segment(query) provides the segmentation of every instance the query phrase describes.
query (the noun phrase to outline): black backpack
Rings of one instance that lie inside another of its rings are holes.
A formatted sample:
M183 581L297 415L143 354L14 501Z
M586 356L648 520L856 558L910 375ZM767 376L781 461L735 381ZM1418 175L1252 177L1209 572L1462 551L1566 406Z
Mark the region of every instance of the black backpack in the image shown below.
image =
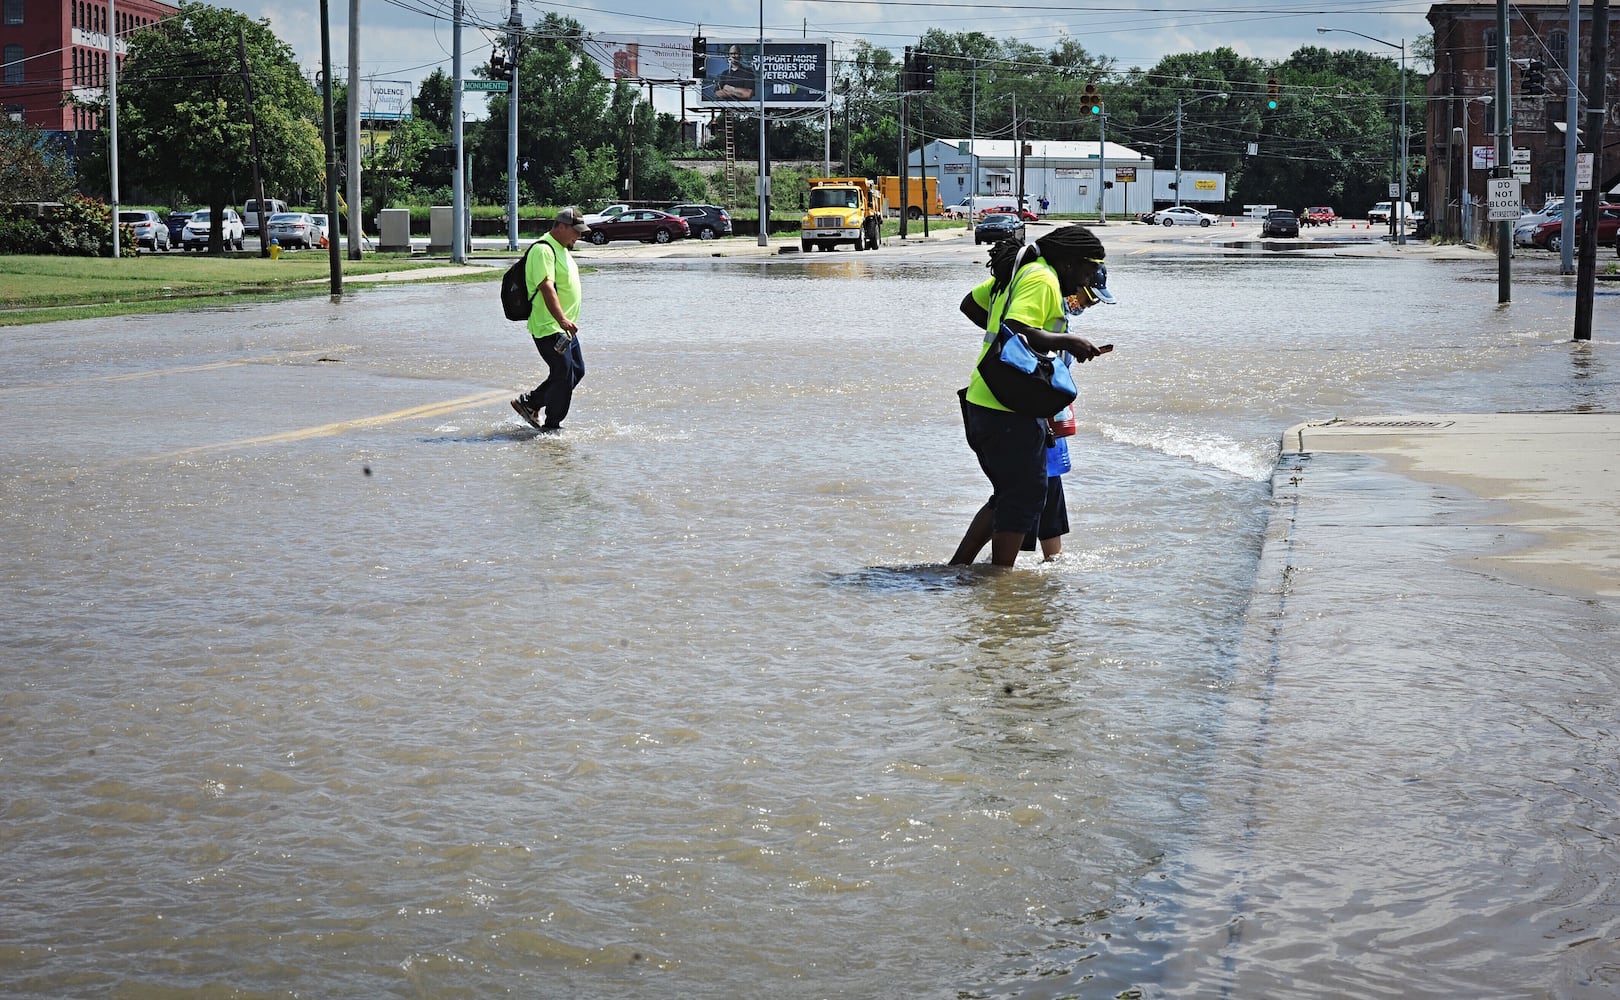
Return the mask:
M509 321L525 321L531 316L533 298L539 291L538 285L534 292L528 292L526 284L526 262L528 254L543 241L536 241L527 248L522 256L507 269L501 281L500 296L504 314Z

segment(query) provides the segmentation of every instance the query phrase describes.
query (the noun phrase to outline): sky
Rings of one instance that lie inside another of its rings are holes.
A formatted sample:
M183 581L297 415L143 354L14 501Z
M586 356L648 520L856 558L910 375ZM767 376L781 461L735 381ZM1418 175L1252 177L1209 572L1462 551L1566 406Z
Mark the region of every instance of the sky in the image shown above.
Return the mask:
M517 0L517 10L526 25L535 25L548 11L574 18L593 36L758 37L762 16L766 38L829 38L840 44L860 39L899 53L929 28L1015 39L1045 49L1072 37L1091 54L1112 57L1118 69L1152 66L1167 54L1230 47L1243 56L1278 61L1305 45L1360 49L1397 58L1404 39L1410 66L1413 41L1430 30L1425 16L1432 0L1037 0L999 7L967 0L597 0L551 5ZM451 73L454 0L364 0L360 5L360 76L416 84L438 68ZM309 0L210 0L268 23L311 76L321 63L320 4ZM463 0L463 64L466 77L487 60L497 32L483 26L504 25L511 12L511 0ZM327 0L333 75L347 78L349 0ZM660 111L678 112L681 98L675 87L657 87L654 100ZM483 117L482 100L468 93L463 108L469 118ZM1345 32L1317 33L1318 26L1346 29L1392 43L1386 46Z

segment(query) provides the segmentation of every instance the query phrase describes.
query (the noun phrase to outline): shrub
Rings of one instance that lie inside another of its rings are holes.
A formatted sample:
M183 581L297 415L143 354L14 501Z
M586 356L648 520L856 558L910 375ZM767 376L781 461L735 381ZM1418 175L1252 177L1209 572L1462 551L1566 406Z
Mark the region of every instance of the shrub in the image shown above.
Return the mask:
M102 200L72 194L58 210L41 224L43 251L64 256L86 256L95 257L112 256L112 212ZM132 228L120 226L120 252L122 256L135 256L138 250Z
M44 247L45 235L39 223L32 218L18 217L0 217L0 254L32 254L40 252Z

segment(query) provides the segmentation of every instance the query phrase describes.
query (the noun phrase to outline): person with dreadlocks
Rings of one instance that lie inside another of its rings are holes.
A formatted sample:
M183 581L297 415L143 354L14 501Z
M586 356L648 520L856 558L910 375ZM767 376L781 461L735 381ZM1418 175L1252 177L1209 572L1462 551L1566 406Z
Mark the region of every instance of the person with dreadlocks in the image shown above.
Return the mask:
M960 303L960 311L985 333L967 387L959 391L967 441L992 485L993 495L975 515L950 563L970 564L988 541L993 565L1012 567L1025 537L1038 527L1047 497L1047 420L1015 413L995 398L976 368L1004 323L1023 334L1032 348L1046 352L1066 352L1082 364L1112 350L1112 345L1097 346L1087 339L1068 332L1068 317L1097 302L1113 302L1106 288L1105 251L1099 239L1086 227L1070 224L1027 246L1012 240L1001 241L989 252L991 277L972 289Z

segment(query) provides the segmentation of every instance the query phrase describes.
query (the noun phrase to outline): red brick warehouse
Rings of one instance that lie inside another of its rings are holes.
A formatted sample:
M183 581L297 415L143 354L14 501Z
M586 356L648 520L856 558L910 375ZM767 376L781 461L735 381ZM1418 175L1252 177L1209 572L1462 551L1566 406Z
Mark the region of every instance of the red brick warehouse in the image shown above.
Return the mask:
M44 131L74 132L96 130L100 125L95 114L74 106L72 99L89 100L100 98L108 82L109 39L114 40L121 70L130 35L179 14L177 7L151 0L114 0L111 16L115 23L109 26L109 3L99 0L0 0L0 52L3 56L3 73L0 77L0 104L9 118Z

